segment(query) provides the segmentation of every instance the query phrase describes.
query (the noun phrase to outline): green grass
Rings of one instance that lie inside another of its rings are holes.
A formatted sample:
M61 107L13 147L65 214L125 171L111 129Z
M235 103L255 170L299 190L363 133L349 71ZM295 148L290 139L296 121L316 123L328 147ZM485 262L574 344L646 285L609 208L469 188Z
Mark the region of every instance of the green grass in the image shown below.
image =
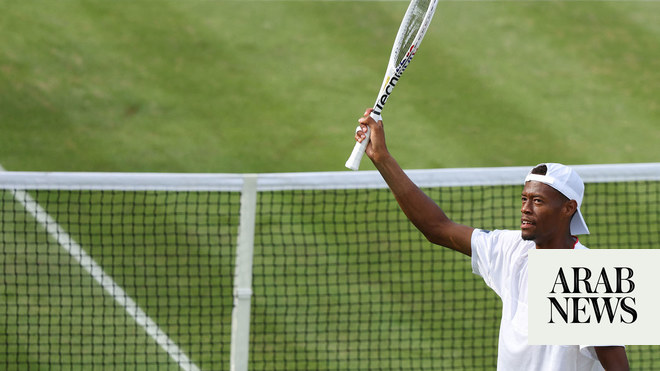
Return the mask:
M405 2L297 1L206 1L0 0L0 35L0 164L10 170L71 171L264 172L341 170L353 144L352 133L357 118L373 102ZM435 20L417 56L396 89L384 113L390 149L405 168L529 165L544 161L587 163L656 162L660 123L660 2L530 1L441 1ZM356 210L353 201L306 193L285 195L294 205L283 221L276 206L262 206L257 244L254 313L251 358L255 369L319 369L400 368L491 369L494 363L499 304L493 294L469 272L469 263L447 252L431 248L410 227L385 191L389 206L334 225L337 218ZM64 206L67 195L38 194L37 200L204 370L228 366L229 312L236 225L236 194L227 208L184 207L183 194L160 200L155 194L133 193L127 201L107 201L100 193L81 193L79 207ZM3 192L2 198L3 294L0 340L8 350L0 361L8 370L23 365L54 370L58 363L101 369L122 369L124 364L176 369L175 365L101 288ZM600 248L647 247L657 242L657 220L639 220L639 215L658 215L651 190L640 194L628 214L603 206L594 211L593 236L582 242ZM485 227L507 227L517 209L494 201L473 213L451 207L443 192L432 196L465 223ZM630 354L636 368L654 367L653 350L634 346ZM378 235L363 235L364 220L384 220ZM272 284L296 284L285 293L268 287ZM607 198L626 188L608 193L597 189L592 194ZM363 248L378 251L377 261ZM327 324L313 322L324 316L330 319ZM228 246L228 253L208 246ZM362 169L374 169L366 160Z
M259 1L74 1L70 0L18 2L3 0L0 5L5 20L0 27L3 38L0 55L0 163L10 170L156 171L173 172L264 172L341 170L352 145L352 132L356 119L373 102L405 2ZM405 168L524 165L547 161L573 163L656 162L655 146L660 138L658 95L660 75L660 4L653 2L476 2L442 2L421 50L384 111L390 147Z

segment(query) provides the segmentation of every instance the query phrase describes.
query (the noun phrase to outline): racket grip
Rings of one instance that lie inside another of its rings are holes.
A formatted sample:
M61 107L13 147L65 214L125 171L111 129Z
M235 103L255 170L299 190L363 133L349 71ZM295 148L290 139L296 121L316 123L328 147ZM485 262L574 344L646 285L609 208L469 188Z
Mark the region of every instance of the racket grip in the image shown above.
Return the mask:
M359 169L360 162L365 152L367 146L369 142L369 136L367 132L367 137L361 142L356 142L353 150L348 160L346 161L345 166L350 169L355 171Z
M370 130L367 126L366 138L361 142L356 142L353 150L348 160L346 161L345 166L350 169L356 171L358 170L362 158L365 152L370 139ZM369 116L375 121L378 122L382 120L382 116L372 111Z

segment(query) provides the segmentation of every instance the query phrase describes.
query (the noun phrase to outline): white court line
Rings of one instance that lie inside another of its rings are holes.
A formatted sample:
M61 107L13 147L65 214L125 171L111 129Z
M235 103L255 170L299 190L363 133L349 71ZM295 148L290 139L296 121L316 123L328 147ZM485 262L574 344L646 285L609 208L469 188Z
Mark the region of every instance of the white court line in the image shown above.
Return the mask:
M14 197L57 242L63 248L96 280L135 321L139 325L159 344L161 348L167 352L174 361L178 363L181 369L187 371L196 371L200 370L170 338L159 327L125 292L84 250L27 192L23 190L10 190ZM0 165L0 172L4 170Z

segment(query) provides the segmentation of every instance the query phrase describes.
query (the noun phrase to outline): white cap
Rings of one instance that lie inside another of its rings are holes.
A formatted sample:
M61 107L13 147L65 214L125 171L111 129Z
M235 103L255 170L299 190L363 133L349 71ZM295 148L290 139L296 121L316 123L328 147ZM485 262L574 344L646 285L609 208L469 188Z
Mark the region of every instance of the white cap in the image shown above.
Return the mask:
M571 235L589 234L588 228L581 213L580 208L583 199L584 191L584 183L578 174L571 168L561 164L555 163L545 163L538 166L543 165L547 166L547 171L545 175L529 173L525 179L525 183L529 181L537 181L549 185L561 193L569 199L577 202L578 207L570 223L570 231Z

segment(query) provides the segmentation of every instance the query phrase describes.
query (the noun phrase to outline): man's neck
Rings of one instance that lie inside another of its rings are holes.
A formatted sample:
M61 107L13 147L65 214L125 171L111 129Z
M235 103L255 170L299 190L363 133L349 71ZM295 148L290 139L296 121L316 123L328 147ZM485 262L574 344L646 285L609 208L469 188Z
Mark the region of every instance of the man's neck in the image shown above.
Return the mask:
M536 245L536 249L574 249L578 242L578 238L570 235L566 237L568 238L564 238L557 240L548 241L541 244L537 242Z

